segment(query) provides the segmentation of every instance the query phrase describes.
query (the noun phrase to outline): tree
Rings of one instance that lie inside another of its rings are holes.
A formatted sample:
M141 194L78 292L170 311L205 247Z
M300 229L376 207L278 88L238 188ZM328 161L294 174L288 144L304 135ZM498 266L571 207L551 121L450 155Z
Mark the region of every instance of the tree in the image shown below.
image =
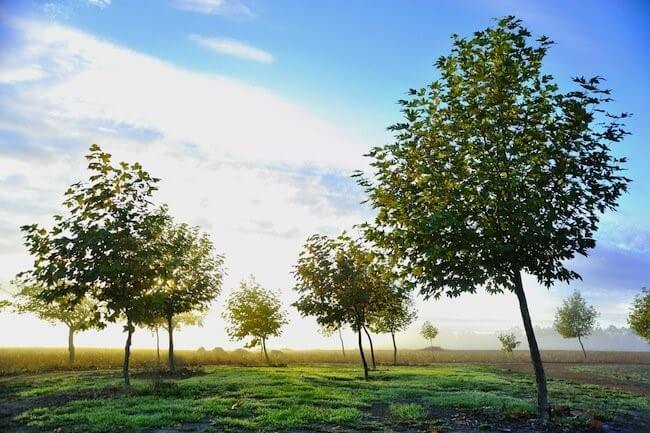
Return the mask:
M342 336L342 323L336 323L336 324L320 326L320 332L325 336L331 337L335 333L339 334L338 335L341 346L342 354L345 359L346 355L344 343Z
M593 331L598 314L595 308L587 304L585 300L577 290L563 302L562 306L557 309L554 322L554 327L557 332L565 338L577 338L582 349L585 359L586 353L581 338L590 335Z
M168 362L170 371L175 371L174 345L173 335L174 327L174 318L179 315L196 311L205 312L212 301L219 295L224 274L223 267L223 255L214 255L212 242L207 234L201 233L199 227L191 227L186 224L176 224L168 217L161 237L159 249L162 253L159 265L160 271L151 298L152 307L148 312L152 316L149 320L155 322L158 317L164 318L169 339Z
M181 313L173 317L172 323L171 332L180 331L182 326L198 326L202 328L206 314L206 311L191 311L189 312ZM165 317L158 316L154 316L154 318L147 320L145 327L153 332L156 337L156 344L157 362L159 366L161 362L160 355L160 348L159 333L160 329L164 329L169 334L170 331L168 322Z
M642 288L642 293L636 296L629 314L628 321L630 328L637 334L642 337L647 341L650 342L650 289L646 288Z
M393 346L393 364L397 365L397 348L395 338L395 333L405 330L408 326L414 322L417 316L412 298L403 296L400 291L391 291L378 312L372 315L370 322L370 329L377 333L390 333Z
M510 332L508 333L503 333L499 334L497 338L501 343L502 346L501 351L508 353L512 353L514 349L515 349L522 343L518 340L514 332Z
M20 289L15 296L14 308L19 314L33 313L40 319L53 324L62 323L68 327L68 351L70 364L75 361L75 355L74 336L76 332L103 327L97 306L87 297L75 302L71 296L56 298L48 302L44 301L41 295L43 289L36 285L32 285L26 282L14 282Z
M363 348L362 333L367 325L370 315L379 308L384 291L382 284L385 284L383 269L377 265L377 256L366 246L344 233L336 238L320 235L314 235L308 238L299 256L294 272L297 283L295 289L299 294L299 299L293 304L302 315L315 317L319 326L335 326L345 323L358 335L358 345L364 373L364 379L368 380L368 367Z
M428 321L425 321L421 328L420 333L429 343L433 355L435 349L433 345L433 340L437 337L438 333L438 328L433 325Z
M270 364L266 343L269 337L276 337L280 335L282 327L288 323L285 313L282 309L278 295L264 288L251 276L249 280L241 282L239 290L232 292L226 302L226 308L223 314L224 319L228 322L227 332L231 339L241 340L250 337L252 338L244 347L249 348L260 346L266 360Z
M125 385L129 387L129 366L132 337L136 325L144 324L151 306L150 291L155 285L160 271L159 264L162 253L159 240L168 217L165 212L155 209L150 199L156 188L157 179L150 176L139 163L121 163L112 166L110 154L103 152L99 146L92 145L87 156L90 175L87 181L72 184L65 193L64 204L68 212L68 217L54 215L55 226L49 231L36 225L28 225L21 227L25 235L25 242L34 259L33 269L22 274L43 287L40 297L47 302L70 296L75 304L87 296L103 306L102 320L110 322L125 321L124 330L127 334L124 352L123 373Z
M544 370L528 308L521 272L534 276L543 286L580 277L566 266L575 255L586 255L595 244L594 236L602 212L616 209L618 198L626 191L628 179L620 174L625 159L612 156L609 146L622 140L627 133L620 119L629 116L605 113L602 105L609 101L609 90L600 89L601 77L573 79L578 88L562 94L552 76L542 71L543 60L552 42L545 35L532 41L531 34L512 16L499 19L495 27L476 32L468 39L454 35L452 53L435 61L441 77L423 89L409 91L409 97L401 102L404 120L391 126L395 142L370 150L372 172L370 179L357 171L360 184L366 188L377 215L368 232L368 238L395 258L405 279L426 297L455 296L483 287L490 293L514 292L517 296L535 372L540 420L546 425L550 416Z

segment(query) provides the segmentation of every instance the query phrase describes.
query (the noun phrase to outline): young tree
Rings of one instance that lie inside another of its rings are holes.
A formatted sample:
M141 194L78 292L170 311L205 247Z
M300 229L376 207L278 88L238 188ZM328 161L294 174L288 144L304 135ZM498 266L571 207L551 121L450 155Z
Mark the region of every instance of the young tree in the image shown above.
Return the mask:
M173 317L171 332L180 331L182 326L195 326L202 327L205 319L206 313L205 311L189 311L191 312L181 313ZM170 332L168 322L166 318L156 314L152 319L147 320L145 324L146 328L154 333L156 337L156 344L157 362L159 366L161 364L160 353L159 331L162 329L168 333Z
M170 371L175 371L174 345L173 335L174 329L174 318L179 315L196 311L204 312L219 294L224 274L223 265L223 256L214 254L213 245L208 235L200 232L199 227L191 227L186 224L176 224L169 217L161 235L159 249L162 253L158 266L160 270L151 298L152 308L148 311L152 316L150 320L154 322L160 317L164 319L169 338L168 363Z
M642 288L642 293L636 296L629 314L628 321L630 328L637 334L650 343L650 289L646 288Z
M577 289L573 294L563 301L562 306L557 309L554 324L554 328L559 334L565 338L577 338L582 349L585 359L586 353L581 338L590 335L593 331L598 314L596 310L593 306L588 305Z
M346 355L344 343L342 336L342 324L340 323L329 325L320 325L320 332L325 336L330 337L336 333L337 333L341 346L342 354L345 359Z
M320 326L334 326L345 323L358 335L358 343L365 379L368 379L368 367L363 348L362 335L371 314L379 308L386 286L384 269L377 264L377 257L366 246L344 233L336 238L319 235L313 235L308 239L301 252L294 273L297 283L295 289L300 295L299 299L293 304L303 316L314 316Z
M251 276L249 280L241 282L239 290L232 292L226 302L226 308L223 314L224 319L229 323L227 330L228 335L233 339L240 340L250 337L252 338L244 347L251 348L259 345L264 355L266 362L270 364L266 343L269 337L281 335L281 328L288 323L285 313L282 309L278 295L264 288Z
M625 160L611 155L610 144L621 141L627 133L619 116L606 114L600 106L609 100L609 91L600 88L601 78L574 78L577 89L562 94L552 76L542 71L543 60L552 42L543 36L532 41L529 31L515 17L504 17L494 27L476 32L467 40L454 34L451 54L439 58L436 63L441 77L421 90L410 90L408 99L400 101L405 119L389 128L396 134L394 143L374 148L370 153L374 175L370 180L357 173L361 184L366 187L377 216L368 237L398 260L403 276L425 296L437 298L444 294L452 297L484 287L489 293L514 292L517 296L536 377L540 421L545 425L550 417L544 369L534 333L521 276L524 271L549 288L555 281L569 281L580 276L565 266L576 254L585 255L595 244L594 236L601 212L614 209L629 180L620 174Z
M372 315L370 321L370 329L377 333L391 333L393 348L393 364L397 365L397 348L395 338L395 333L405 330L408 326L414 322L417 316L412 298L403 296L399 291L391 291L378 312Z
M497 338L501 343L502 347L501 350L506 353L512 353L514 349L515 349L522 343L518 340L514 332L510 332L508 333L503 333L499 334Z
M428 321L425 321L421 328L420 333L429 343L431 350L433 355L435 351L433 344L433 340L437 337L438 333L438 328L433 325Z
M43 288L24 282L14 282L20 289L15 296L14 308L19 313L23 314L30 313L35 315L40 319L53 324L62 323L68 327L68 346L69 362L73 363L75 358L74 334L78 332L95 328L99 329L103 327L97 306L87 297L75 302L71 296L56 298L48 302L44 301L41 295Z
M104 152L96 145L92 145L87 157L91 174L87 181L74 183L65 193L64 203L69 213L68 217L55 216L55 226L49 231L36 225L22 226L26 244L34 259L33 270L22 274L43 287L40 297L46 302L70 296L73 304L88 296L104 307L102 319L109 322L125 321L124 330L127 334L124 354L123 371L125 385L129 386L129 366L132 337L136 325L145 323L150 302L148 297L158 278L161 253L159 240L167 218L166 213L155 210L150 200L158 180L150 176L139 163L112 165L110 154Z

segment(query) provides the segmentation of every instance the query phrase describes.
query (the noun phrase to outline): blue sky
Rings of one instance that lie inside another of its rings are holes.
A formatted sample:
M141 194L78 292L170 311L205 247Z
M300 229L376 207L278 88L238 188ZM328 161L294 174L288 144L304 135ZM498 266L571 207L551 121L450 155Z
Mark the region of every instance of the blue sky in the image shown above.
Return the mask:
M244 276L254 272L262 282L282 292L287 303L292 300L290 268L304 238L314 232L336 233L368 218L372 212L357 203L363 195L348 176L353 169L366 167L363 152L390 139L384 128L400 119L396 102L410 88L424 85L436 78L433 61L450 50L450 33L465 35L492 24L492 18L512 14L522 19L534 35L546 34L557 42L547 57L546 68L568 90L572 75L603 75L614 92L612 109L635 113L628 124L632 134L615 152L629 157L628 175L634 180L617 213L605 215L592 256L573 262L585 281L545 291L529 279L538 324L548 325L559 300L573 288L579 288L602 310L601 323L623 325L628 304L640 287L650 284L650 227L646 217L650 212L650 153L645 145L650 135L649 81L650 5L647 1L411 1L333 1L321 2L221 0L82 0L36 1L5 1L0 8L0 202L0 283L7 287L10 278L29 264L16 227L27 222L48 223L48 216L58 210L64 186L84 175L82 155L90 142L97 142L122 159L138 159L154 174L163 178L161 197L181 219L203 226L227 255L230 270L225 292ZM479 295L459 302L421 303L421 318L458 323L459 316L468 327L484 326L476 315L488 302L504 314L490 330L520 325L511 298ZM216 318L205 326L221 327ZM189 331L188 340L200 338Z

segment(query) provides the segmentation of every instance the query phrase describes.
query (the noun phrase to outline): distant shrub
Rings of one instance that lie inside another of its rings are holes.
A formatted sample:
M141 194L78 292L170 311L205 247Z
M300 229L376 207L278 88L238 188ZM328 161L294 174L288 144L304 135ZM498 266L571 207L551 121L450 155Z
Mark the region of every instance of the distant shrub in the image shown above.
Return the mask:
M206 349L205 348L201 346L201 348L200 346L197 350L197 352L202 353L206 352Z
M216 347L212 349L212 352L217 353L226 353L226 351L221 347Z

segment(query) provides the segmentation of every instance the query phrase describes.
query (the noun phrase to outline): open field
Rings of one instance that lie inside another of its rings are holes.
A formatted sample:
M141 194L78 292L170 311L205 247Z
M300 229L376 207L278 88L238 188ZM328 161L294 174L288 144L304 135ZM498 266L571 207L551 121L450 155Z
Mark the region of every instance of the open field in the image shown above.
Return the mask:
M0 375L30 372L77 369L116 369L121 367L123 358L123 350L116 348L77 348L76 361L72 368L69 363L67 351L62 348L0 348ZM452 363L522 363L527 365L531 359L528 351L516 351L510 354L492 350L437 350L433 353L429 350L399 350L398 355L398 363L402 365L426 365L433 362ZM177 365L188 367L211 365L226 365L247 366L264 365L264 359L258 351L249 351L241 349L230 351L216 350L175 350ZM599 351L589 352L586 361L580 351L542 351L542 358L546 363L607 364L650 364L650 352L625 352ZM359 353L351 347L344 358L339 350L291 350L287 349L270 351L271 361L276 364L348 363L358 365L360 361ZM131 354L131 365L135 368L153 368L157 366L156 352L152 349L134 349ZM392 364L393 354L391 350L376 350L378 364ZM168 352L161 350L161 358L164 364ZM370 361L370 354L367 350L366 356Z
M480 352L436 352L436 358L466 359L472 355L483 360L480 364L441 362L425 366L380 366L368 382L363 381L360 366L340 363L265 367L212 366L185 368L174 377L143 366L151 362L151 351L136 351L137 364L131 389L124 389L119 370L68 371L5 375L0 378L0 432L135 432L158 433L203 432L254 432L258 431L304 433L309 432L452 432L467 433L483 431L523 433L534 432L535 386L526 361L499 362ZM642 432L650 423L650 366L647 353L625 354L593 353L589 363L570 363L574 353L552 353L558 362L547 362L550 396L555 414L553 432L587 431ZM208 360L208 353L180 351L179 358L185 365ZM316 360L324 351L284 353L285 360ZM113 359L119 365L118 350L106 350L103 362ZM245 358L239 351L240 359L230 352L228 360L234 364ZM417 350L402 355L414 362ZM17 353L18 349L5 350L1 354ZM525 358L524 352L515 354L514 358ZM80 350L80 362L84 362L84 350ZM49 356L65 356L52 350ZM259 354L248 354L256 362ZM388 353L381 352L382 361Z

